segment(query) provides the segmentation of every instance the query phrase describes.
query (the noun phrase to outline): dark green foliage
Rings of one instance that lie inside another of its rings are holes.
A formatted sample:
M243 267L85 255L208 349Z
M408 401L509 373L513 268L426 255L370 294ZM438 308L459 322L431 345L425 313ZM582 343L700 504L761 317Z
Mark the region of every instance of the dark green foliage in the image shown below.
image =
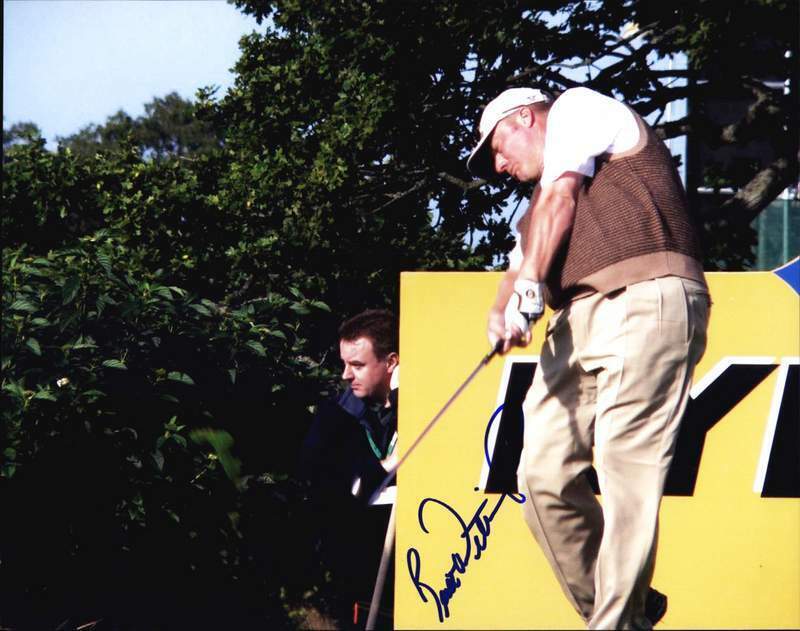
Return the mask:
M30 143L40 141L42 137L41 131L35 123L31 122L20 122L12 125L9 129L3 128L3 150L6 151L16 144L25 143Z
M328 314L328 306L287 283L259 287L260 293L238 291L240 278L231 263L247 214L224 208L217 194L225 161L221 152L148 161L127 139L118 149L82 157L63 147L49 153L38 139L8 147L4 164L2 386L2 553L0 620L54 628L68 616L108 617L149 627L158 619L169 626L222 627L229 620L241 625L286 624L285 600L323 581L308 556L312 540L302 535L303 488L291 479L309 411L328 375L310 355L309 335L319 314Z
M128 141L136 146L148 157L159 157L205 153L221 145L220 135L208 122L196 117L196 105L173 92L163 97L157 97L144 106L145 114L135 119L120 110L101 125L89 125L73 135L57 139L60 144L81 155L90 156L99 151L117 150Z
M703 163L689 162L690 202L701 223L706 223L707 267L734 268L752 259L753 232L745 228L778 193L798 179L798 4L784 0L749 0L734 4L721 0L678 4L637 0L518 3L428 2L310 3L233 1L237 6L269 25L267 35L243 38L236 86L220 103L219 117L235 122L228 139L231 144L272 161L279 181L294 182L298 171L318 174L322 163L331 194L340 193L333 206L360 214L378 206L387 217L431 204L443 232L486 235L473 252L480 255L498 254L508 243L507 222L499 219L504 208L524 197L529 190L503 181L477 190L465 171L463 159L474 142L474 124L484 103L506 86L535 85L558 91L581 84L623 98L644 116L653 116L656 129L665 139L689 134L691 159L703 147L702 160L720 153L727 179L737 192L711 208L694 191L702 182ZM689 99L689 113L677 122L663 119L666 105L684 97ZM686 53L688 68L653 64L656 55ZM290 196L325 212L325 200L287 189ZM751 160L746 170L727 159L732 152ZM714 230L714 223L722 220L739 228L722 233ZM720 116L720 108L732 103L732 115ZM792 91L783 94L783 80L791 79Z
M233 308L178 288L159 270L152 271L111 229L104 229L78 239L75 244L38 257L24 247L4 250L2 431L4 492L2 609L9 616L15 611L27 612L29 622L52 627L62 621L50 616L109 613L149 625L159 614L162 598L181 582L180 594L213 590L214 601L179 601L164 609L164 614L200 624L211 612L206 605L234 602L225 585L245 585L236 597L258 614L257 620L284 619L279 596L293 575L251 574L259 564L253 550L271 549L269 529L243 537L252 520L267 520L277 538L287 534L281 523L289 515L288 497L300 497L299 490L284 479L295 463L287 446L299 443L305 411L297 406L315 388L316 364L306 356L301 312L313 313L319 307L289 291ZM137 607L127 598L134 592ZM242 472L239 458L249 464Z

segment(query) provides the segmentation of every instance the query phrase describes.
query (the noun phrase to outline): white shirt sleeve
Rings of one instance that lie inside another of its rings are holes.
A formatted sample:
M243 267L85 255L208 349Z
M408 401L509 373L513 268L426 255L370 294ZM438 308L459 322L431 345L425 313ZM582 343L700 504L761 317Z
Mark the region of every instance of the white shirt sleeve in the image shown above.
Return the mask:
M548 113L541 184L551 183L568 171L577 172L589 177L593 177L595 170L595 157L605 153L613 154L630 149L638 143L640 131L635 116L627 106L616 100L589 89L580 87L567 90L555 101Z

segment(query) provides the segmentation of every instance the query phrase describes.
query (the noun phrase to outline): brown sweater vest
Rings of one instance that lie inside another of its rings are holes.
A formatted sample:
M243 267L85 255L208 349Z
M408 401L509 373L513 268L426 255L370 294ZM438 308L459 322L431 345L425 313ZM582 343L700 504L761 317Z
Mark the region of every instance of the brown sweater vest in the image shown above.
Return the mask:
M685 193L668 149L648 126L637 116L644 141L640 140L640 149L629 155L597 158L594 178L586 178L578 196L573 227L567 241L557 254L546 280L548 304L556 309L572 300L596 292L607 294L635 282L670 275L680 276L704 283L699 242L689 214ZM532 205L517 224L525 251Z

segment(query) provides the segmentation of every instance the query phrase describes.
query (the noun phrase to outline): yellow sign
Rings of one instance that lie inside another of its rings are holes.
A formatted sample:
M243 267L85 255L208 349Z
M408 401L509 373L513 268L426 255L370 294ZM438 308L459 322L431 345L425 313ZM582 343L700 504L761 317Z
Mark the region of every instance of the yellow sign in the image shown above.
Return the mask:
M798 390L800 386L800 303L796 289L774 273L708 273L713 303L707 352L698 367L660 514L659 550L653 586L669 596L669 608L658 628L800 628L800 510L798 460ZM403 629L554 629L583 627L582 621L569 604L523 519L514 481L521 440L520 402L536 366L545 326L538 323L530 346L491 360L399 470L398 513L395 565L395 627ZM404 273L401 284L401 355L403 359L403 386L400 390L399 453L403 452L486 354L485 319L500 278L500 273Z

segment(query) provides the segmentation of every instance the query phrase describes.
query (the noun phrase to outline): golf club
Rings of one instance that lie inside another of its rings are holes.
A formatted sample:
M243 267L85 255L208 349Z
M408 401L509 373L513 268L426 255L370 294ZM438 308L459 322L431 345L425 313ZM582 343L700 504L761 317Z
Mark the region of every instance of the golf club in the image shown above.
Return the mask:
M380 494L384 491L395 476L397 471L408 458L414 450L452 404L480 371L502 348L504 340L500 339L495 345L482 359L465 380L426 426L394 466L388 471L386 476L383 481L370 498L369 503L373 503Z

